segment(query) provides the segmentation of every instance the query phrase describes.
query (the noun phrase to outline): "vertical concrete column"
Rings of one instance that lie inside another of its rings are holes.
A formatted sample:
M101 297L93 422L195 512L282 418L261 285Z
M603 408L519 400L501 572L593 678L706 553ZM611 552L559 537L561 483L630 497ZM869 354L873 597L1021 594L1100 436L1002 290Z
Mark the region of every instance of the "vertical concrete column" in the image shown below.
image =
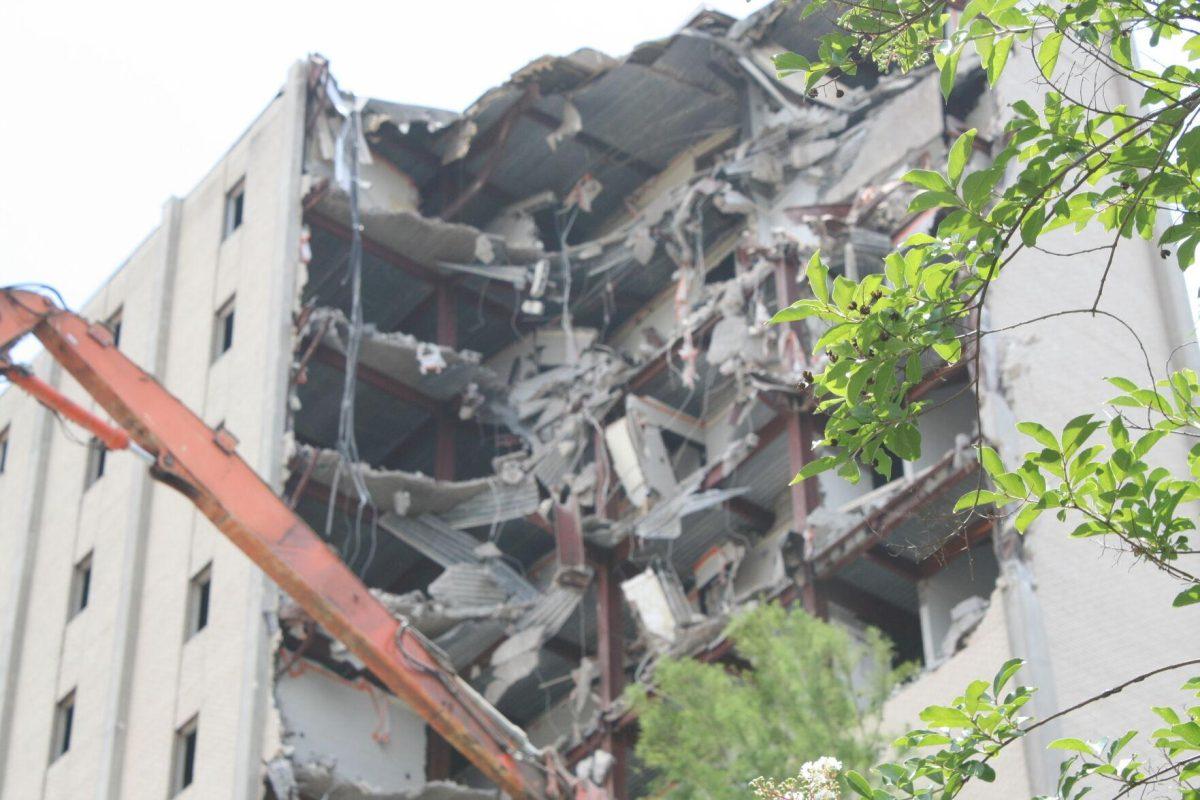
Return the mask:
M122 777L129 712L130 697L138 638L138 623L141 616L153 483L148 471L141 471L134 479L129 499L128 526L123 546L120 588L112 637L113 648L109 687L105 700L102 753L95 787L97 800L116 800L122 796ZM162 262L155 274L154 303L145 311L152 314L144 367L161 379L165 369L182 219L182 201L173 197L164 204L161 231Z
M263 456L259 475L278 493L283 493L286 425L293 343L293 315L300 287L297 282L302 224L302 184L310 62L301 59L290 68L283 92L283 107L280 123L284 128L278 156L283 160L273 229L280 232L274 262L267 265L275 282L268 314L267 330L274 342L267 359L272 368L263 373L268 384L265 396L272 401L266 409L258 449ZM238 797L255 798L261 795L265 730L272 683L270 673L270 641L265 614L274 612L278 591L264 574L254 572L245 617L246 642L237 735L234 785Z
M48 472L48 464L54 426L52 413L39 406L33 417L36 421L35 447L23 494L27 502L17 513L14 525L18 538L16 559L4 565L6 593L4 608L6 612L0 623L0 732L0 796L4 796L6 774L11 774L17 766L9 763L17 680L20 667L20 657L24 643L34 567L37 557ZM63 369L56 363L51 367L49 382L58 387Z

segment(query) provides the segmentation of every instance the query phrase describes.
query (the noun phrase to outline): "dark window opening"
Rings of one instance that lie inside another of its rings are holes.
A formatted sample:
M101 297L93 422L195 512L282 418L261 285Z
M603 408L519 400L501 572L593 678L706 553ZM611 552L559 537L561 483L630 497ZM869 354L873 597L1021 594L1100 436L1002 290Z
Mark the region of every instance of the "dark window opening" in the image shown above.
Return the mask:
M211 591L211 564L206 566L193 577L189 584L187 638L189 638L202 630L207 626L209 615L209 607Z
M867 469L870 473L871 483L873 488L879 488L903 476L903 461L893 454L885 450L884 455L891 460L886 472L880 472L876 465L872 465Z
M7 426L0 430L0 475L5 471L8 449L9 429Z
M93 438L88 444L87 467L85 481L85 490L92 486L103 477L106 467L107 448L98 438Z
M112 315L105 324L113 338L113 346L119 348L121 339L122 327L122 321L123 309L120 309Z
M731 253L717 265L706 273L705 280L705 284L710 284L727 281L735 277L736 273L735 255Z
M92 574L92 554L88 553L73 567L69 618L72 618L87 607L89 599Z
M230 298L217 312L215 318L213 349L213 361L217 360L221 355L231 349L234 339L235 311L234 298Z
M50 757L51 763L66 754L70 748L73 729L75 700L75 691L73 690L56 703L53 727L52 747Z
M223 239L227 238L242 225L244 214L244 203L245 193L244 180L239 182L226 194Z
M198 732L198 717L194 717L175 732L172 795L178 794L192 784L194 780Z

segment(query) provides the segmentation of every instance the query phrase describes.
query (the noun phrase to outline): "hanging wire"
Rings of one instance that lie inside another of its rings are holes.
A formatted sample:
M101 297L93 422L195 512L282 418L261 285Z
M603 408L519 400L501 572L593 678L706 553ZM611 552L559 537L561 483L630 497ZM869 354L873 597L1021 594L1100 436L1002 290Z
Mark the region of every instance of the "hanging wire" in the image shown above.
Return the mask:
M345 374L339 414L336 448L339 458L334 474L330 505L327 510L325 532L327 538L332 538L334 514L343 470L345 471L357 498L357 508L343 548L344 561L354 569L364 543L363 528L364 517L370 512L370 526L366 538L367 550L359 573L364 575L374 557L377 544L376 511L363 475L362 462L357 444L355 411L357 383L356 379L364 324L362 305L362 270L363 252L359 197L359 145L361 138L361 107L355 97L342 98L337 88L330 83L328 87L336 105L342 106L347 98L346 120L341 129L337 148L339 181L348 192L351 235L348 263L351 298L348 328L345 345Z

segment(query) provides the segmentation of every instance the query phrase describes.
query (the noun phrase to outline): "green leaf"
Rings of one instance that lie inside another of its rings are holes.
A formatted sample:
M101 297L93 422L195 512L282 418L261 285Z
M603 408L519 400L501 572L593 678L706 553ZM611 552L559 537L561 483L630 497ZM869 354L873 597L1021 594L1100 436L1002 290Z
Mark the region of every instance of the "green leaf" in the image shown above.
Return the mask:
M1001 504L1007 501L1007 497L994 491L981 489L971 491L959 498L954 507L954 512L958 512L963 510L980 506Z
M1024 664L1024 660L1020 658L1013 658L1005 662L995 676L992 683L993 695L998 698L1003 688L1007 683Z
M953 188L946 178L936 171L921 169L914 169L905 174L902 179L905 182L935 191L953 193Z
M973 726L971 720L965 712L955 708L940 706L930 706L920 713L920 719L933 727L956 728L969 728Z
M1062 453L1069 458L1092 433L1100 427L1101 423L1093 420L1092 414L1084 414L1076 417L1069 421L1065 427L1062 438Z
M806 58L794 52L785 52L773 55L772 60L778 74L778 77L782 78L795 73L808 71L811 66L811 62Z
M977 130L972 128L958 137L949 152L948 161L948 174L951 184L957 187L964 168L970 159Z
M959 198L950 191L924 191L915 196L910 203L909 211L913 213L941 207L955 207L961 204Z
M1038 49L1036 59L1039 68L1047 80L1052 78L1058 60L1060 49L1064 36L1063 32L1055 31L1045 37Z
M910 423L901 423L890 430L885 437L885 443L890 450L902 459L913 461L920 457L921 449L921 435L916 426Z
M995 476L1005 473L1005 468L1003 463L995 449L988 446L981 446L979 449L980 459L981 463L989 475Z
M1168 707L1153 707L1152 711L1165 721L1169 725L1173 725L1180 724L1181 720L1178 714L1175 710Z
M1047 749L1076 751L1088 755L1096 755L1094 748L1086 741L1076 738L1060 738L1048 744Z
M1015 526L1018 532L1023 534L1031 523L1045 510L1035 505L1030 504L1023 507L1016 517L1015 522Z
M948 99L953 89L961 53L961 47L953 46L947 52L941 50L935 51L934 56L935 63L940 72L939 84L943 99Z
M970 174L962 181L962 194L969 208L976 210L981 209L990 195L991 191L1001 177L1003 170L995 166L986 169L977 171Z
M1178 594L1172 603L1173 607L1180 607L1200 603L1200 584L1194 584Z
M993 768L983 761L974 761L969 763L969 769L974 776L985 782L994 782L996 774Z
M819 473L828 470L837 464L839 460L839 456L827 455L806 464L796 475L789 484L794 485Z
M870 799L874 797L871 787L864 777L854 770L847 770L845 776L847 783L859 796Z
M806 276L811 290L816 298L824 303L828 303L829 299L828 276L828 268L820 257L819 249L811 257L806 269Z
M1051 431L1039 423L1033 422L1022 422L1017 424L1017 430L1032 438L1044 447L1058 452L1060 446L1058 441Z
M961 342L956 339L948 342L937 342L932 345L932 349L944 360L948 363L954 363L958 361L961 354Z
M775 324L796 321L819 314L825 305L818 300L806 298L797 301L790 306L779 311L771 318L770 323Z
M1020 230L1022 242L1027 246L1033 246L1036 242L1045 222L1045 207L1040 205L1031 210L1024 218L1020 225Z

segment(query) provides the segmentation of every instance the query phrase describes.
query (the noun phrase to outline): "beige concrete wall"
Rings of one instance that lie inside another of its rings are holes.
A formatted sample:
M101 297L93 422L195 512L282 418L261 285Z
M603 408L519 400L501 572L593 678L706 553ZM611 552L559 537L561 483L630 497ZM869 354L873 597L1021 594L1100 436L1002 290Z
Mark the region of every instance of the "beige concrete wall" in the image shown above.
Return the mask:
M263 605L271 600L262 574L179 494L148 482L143 465L127 453L109 453L105 476L84 492L85 450L28 399L10 390L0 400L0 428L11 425L10 460L0 480L0 552L7 572L0 616L5 643L15 643L11 666L4 660L6 690L0 725L0 796L6 798L70 797L167 798L174 730L197 713L200 719L196 782L180 796L192 798L250 797L258 791L268 699L265 675L269 660ZM122 349L209 423L223 422L241 439L240 454L271 483L279 483L292 290L299 240L299 160L303 115L303 65L296 65L287 87L186 199L166 203L163 222L81 312L99 321L123 308ZM185 607L190 576L210 562L214 579L207 629L185 642ZM74 688L77 696L71 751L48 765L55 700ZM91 594L87 609L70 621L65 618L72 565L87 552L94 552ZM233 294L237 299L233 348L212 364L213 314ZM244 225L227 238L222 237L226 192L243 177L246 185ZM55 382L88 407L96 406L68 376ZM44 502L37 503L39 458L45 458ZM38 373L53 372L42 356Z
M1033 524L1024 540L1028 568L1024 577L1009 570L1002 577L991 608L964 651L900 692L888 706L889 721L914 723L922 706L950 702L974 678L989 678L1006 658L1017 655L1035 661L1017 678L1040 689L1030 709L1037 717L1068 707L1143 672L1193 657L1200 626L1200 609L1171 609L1171 599L1183 587L1099 539L1077 540L1068 537L1074 522L1060 523L1048 514ZM1057 430L1078 413L1103 413L1104 402L1117 393L1103 379L1118 374L1148 384L1146 359L1157 376L1195 362L1195 344L1195 331L1186 314L1186 287L1174 261L1162 259L1151 242L1122 242L1098 308L1115 313L1135 329L1141 343L1112 318L1079 314L1039 322L985 340L983 412L984 432L1010 461L1031 447L1014 432L1016 421L1035 420ZM1005 798L1052 791L1061 752L1045 750L1048 741L1061 736L1116 737L1134 728L1143 734L1130 749L1151 753L1146 735L1158 726L1150 706L1183 702L1176 689L1191 674L1184 671L1148 681L1068 717L1025 740L1019 754L1014 747L997 766L1000 777L996 785L972 787L972 797ZM1026 250L1009 267L989 292L985 328L1001 328L1054 312L1091 307L1105 266L1106 252L1063 258ZM998 136L1009 104L1020 98L1038 102L1045 87L1037 84L1030 60L1013 60L990 102L999 112L1000 121L988 134ZM1053 252L1081 251L1111 244L1112 235L1090 228L1079 234L1060 230L1040 243ZM1169 442L1160 447L1163 464L1186 476L1185 447ZM1110 83L1111 101L1134 101Z

